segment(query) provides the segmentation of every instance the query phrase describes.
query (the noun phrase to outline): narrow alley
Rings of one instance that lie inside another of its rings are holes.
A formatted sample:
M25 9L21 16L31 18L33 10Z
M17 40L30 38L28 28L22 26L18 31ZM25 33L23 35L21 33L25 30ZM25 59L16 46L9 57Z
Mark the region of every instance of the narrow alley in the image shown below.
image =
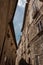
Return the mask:
M0 65L43 65L43 0L0 0ZM18 7L18 12L16 12L18 5L22 8L19 9ZM15 34L18 34L18 32L19 34L18 37L16 38L17 35ZM18 23L20 26L19 28L17 26ZM22 20L22 26L20 24ZM15 22L17 22L16 26L15 24ZM14 18L16 18L16 19L15 21ZM19 31L19 30L20 28L20 34ZM21 16L22 13L23 16ZM19 17L20 20L18 20ZM18 28L14 28L16 27L17 27ZM19 15L18 13L19 11ZM20 13L21 11L21 15ZM15 31L16 29L16 33ZM16 14L16 17L15 16ZM20 41L17 41L18 40Z

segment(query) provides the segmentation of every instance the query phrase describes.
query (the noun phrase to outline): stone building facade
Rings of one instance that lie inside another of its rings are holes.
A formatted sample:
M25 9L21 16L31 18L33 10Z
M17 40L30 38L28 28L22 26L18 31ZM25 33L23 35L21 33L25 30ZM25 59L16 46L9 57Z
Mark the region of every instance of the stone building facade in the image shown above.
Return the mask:
M31 20L31 25L29 27L29 40L31 52L30 54L31 54L32 65L43 65L43 47L42 49L43 43L43 3L38 3L40 4L36 3L38 4L36 8L36 12L35 12L33 7L33 11L34 11L32 18L33 16L32 22Z
M7 65L11 63L11 65L13 65L15 64L16 52L17 48L15 36L12 22L13 21L13 17L15 13L16 8L18 0L0 0L0 65ZM13 63L14 64L12 64L12 63Z
M20 40L19 45L17 52L16 65L19 65L19 63L22 57L28 64L37 65L43 65L43 2L40 0L28 0L26 5L26 9L25 13L24 22L25 22L22 29L22 35Z
M15 38L13 29L12 24L9 24L8 27L7 34L5 40L3 49L2 54L0 58L1 58L1 65L10 65L8 64L13 65L15 65L15 61L17 54L16 56L17 45L15 44L17 44L15 40L17 40Z
M27 63L29 64L30 62L29 63L30 59L29 61L30 57L30 48L28 47L30 47L28 43L29 43L28 38L28 32L27 34L28 28L28 23L29 25L28 19L30 19L26 16L28 15L29 17L28 12L30 10L26 10L29 9L29 0L28 0L26 4L24 17L23 27L21 31L22 31L22 35L18 46L17 53L16 61L16 65L19 65L21 59L23 58L26 62Z

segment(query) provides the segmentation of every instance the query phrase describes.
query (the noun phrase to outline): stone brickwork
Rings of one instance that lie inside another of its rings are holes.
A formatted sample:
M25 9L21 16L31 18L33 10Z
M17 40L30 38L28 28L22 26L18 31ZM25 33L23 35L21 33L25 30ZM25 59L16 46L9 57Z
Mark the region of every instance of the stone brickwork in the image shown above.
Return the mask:
M15 35L12 23L13 20L12 20L15 13L16 8L18 0L0 0L0 65L8 65L10 62L10 65L14 65L15 64L16 54L17 47L16 42Z
M15 10L14 11L15 7L16 3L17 5L17 0L0 0L0 55L1 53L2 48L4 40L4 39L6 35L6 32L8 24L11 20L14 12Z
M15 64L16 54L17 47L15 43L15 39L13 38L12 31L10 27L10 25L8 25L8 30L7 35L5 40L4 47L2 54L1 61L1 65L5 65L6 64L7 65L9 63L12 65L13 64L14 65ZM7 61L7 62L6 63L6 61Z
M25 15L25 19L24 17L25 21L24 28L23 29L21 39L21 43L20 41L18 49L20 50L19 53L17 54L17 58L19 57L20 59L18 59L18 60L17 62L17 59L16 58L16 62L17 64L15 65L19 65L19 61L18 63L19 60L20 62L21 57L22 58L26 60L25 61L29 64L34 65L43 65L43 2L42 2L38 0L31 0L27 3L28 7L26 8L27 10ZM21 51L22 55L22 56L19 54ZM21 46L21 49L20 48ZM22 52L21 50L22 49ZM17 51L18 51L18 50L17 49ZM24 52L23 53L23 51L24 51ZM20 55L21 56L19 56L19 55Z
M34 15L33 14L32 20L30 26L29 26L29 30L28 31L29 31L29 44L30 44L30 49L31 49L30 57L31 57L32 65L43 65L42 61L43 61L43 51L42 51L43 48L40 46L43 45L43 41L42 40L43 39L43 13L42 12L43 11L43 4L39 3L36 8L37 9ZM33 3L35 6L37 3L35 4ZM34 11L34 8L33 8L33 11ZM40 4L40 6L38 6ZM39 10L37 11L37 10ZM37 8L38 8L38 9ZM33 12L34 13L34 12Z
M29 12L29 3L26 4L26 9L28 9L25 13L26 13L25 24L24 24L24 28L23 27L22 35L19 43L18 50L17 51L18 53L17 52L16 65L19 65L20 60L23 58L26 62L29 63L29 58L30 58L30 49L29 49L29 45L28 45L28 33L27 32L28 31L28 25L29 25L28 23L29 23L28 20L29 19L28 11ZM27 8L27 5L28 5L28 8ZM22 53L20 54L20 52ZM20 50L18 51L18 50ZM26 12L27 12L27 13ZM20 49L21 48L21 49ZM22 50L22 51L21 50ZM20 55L20 56L19 55ZM18 59L17 59L18 58Z

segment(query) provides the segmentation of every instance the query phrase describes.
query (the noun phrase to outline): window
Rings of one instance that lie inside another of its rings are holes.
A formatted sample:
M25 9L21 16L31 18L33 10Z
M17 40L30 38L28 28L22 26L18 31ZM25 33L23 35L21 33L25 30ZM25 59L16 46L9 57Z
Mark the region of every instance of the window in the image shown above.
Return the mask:
M30 57L29 59L29 65L30 63Z
M9 30L8 28L7 37L10 38Z
M30 47L29 43L27 47L29 48Z
M14 43L11 43L11 47L13 44Z
M7 32L7 37L10 38L10 34L8 33Z
M41 20L38 24L38 27L39 31L42 31L43 28Z

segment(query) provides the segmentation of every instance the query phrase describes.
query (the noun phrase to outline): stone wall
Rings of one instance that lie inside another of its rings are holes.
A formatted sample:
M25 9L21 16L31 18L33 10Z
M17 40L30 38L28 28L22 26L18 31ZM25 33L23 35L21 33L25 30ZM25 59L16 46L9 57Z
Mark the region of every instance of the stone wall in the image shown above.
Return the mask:
M15 10L14 11L15 7L15 6L17 2L17 0L0 0L0 55L1 53L2 47L4 42L4 38L5 38L7 30L6 32L7 29L8 23L9 22L10 22L12 18L13 14Z
M35 0L30 0L28 4L27 2L28 7L26 12L25 21L24 27L22 32L21 43L20 41L18 49L20 50L17 55L18 58L18 55L21 51L23 53L22 54L22 56L19 56L19 58L20 58L26 59L25 60L28 64L37 65L42 65L43 64L42 60L43 62L43 47L42 49L43 43L43 2L41 2L38 0L39 1ZM19 62L18 61L20 61L20 59L18 59L19 60L15 63L18 63L15 65L19 65ZM22 51L21 50L20 47L22 48ZM25 52L23 52L23 51L24 51Z
M17 57L16 52L17 48L15 43L15 39L13 37L11 29L9 25L8 26L8 30L6 38L4 44L4 46L1 58L1 65L4 65L10 63L12 65L13 64L14 65L15 63L16 55ZM7 62L6 63L6 61L7 61Z
M16 52L17 47L16 44L15 40L16 42L15 38L14 34L15 36L14 30L12 33L13 27L11 30L11 26L8 24L12 23L13 16L14 16L17 4L18 0L0 0L0 64L3 65L7 65L10 61L11 65L12 65L13 62L13 65L15 64ZM13 36L12 34L13 32ZM12 26L13 26L13 25L12 24Z
M42 42L43 36L43 12L42 14L43 9L43 5L41 5L41 8L39 5L40 10L39 8L38 12L35 13L37 14L35 14L31 24L30 23L29 30L29 40L31 52L30 55L32 61L32 65L42 65L43 63L42 64L43 58L43 51L42 50L43 48L40 46L43 45L43 40ZM33 8L33 10L34 10L34 9Z

